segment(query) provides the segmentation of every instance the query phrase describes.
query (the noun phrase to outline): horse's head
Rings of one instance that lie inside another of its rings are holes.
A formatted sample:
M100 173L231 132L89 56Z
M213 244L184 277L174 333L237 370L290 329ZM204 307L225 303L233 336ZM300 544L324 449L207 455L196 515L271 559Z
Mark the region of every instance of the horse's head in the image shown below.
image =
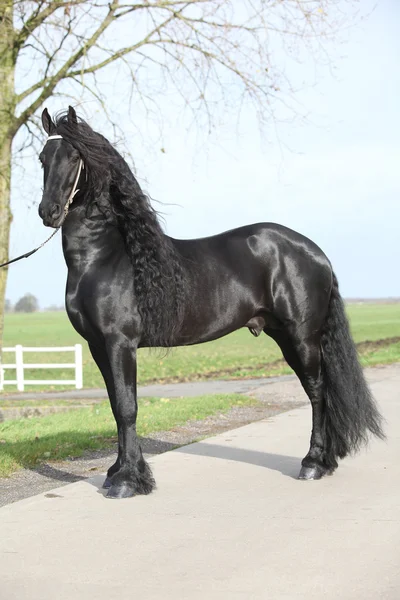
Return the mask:
M75 191L82 176L81 170L84 166L78 151L73 145L58 134L57 129L46 108L41 115L44 129L49 136L39 157L43 167L44 175L43 195L39 208L39 214L46 226L57 228L63 223L68 206L72 200ZM73 108L69 106L68 117L68 125L78 128L77 116Z

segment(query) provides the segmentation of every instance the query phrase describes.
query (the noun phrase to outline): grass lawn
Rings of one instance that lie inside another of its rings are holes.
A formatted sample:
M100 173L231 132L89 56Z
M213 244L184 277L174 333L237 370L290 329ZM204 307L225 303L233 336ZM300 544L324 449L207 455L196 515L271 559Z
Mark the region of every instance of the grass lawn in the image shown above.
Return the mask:
M195 346L175 349L166 354L161 351L143 349L139 350L138 365L138 383L178 381L212 378L244 377L249 376L259 377L291 372L285 364L272 364L281 358L280 348L265 334L256 339L245 328L219 340ZM87 345L74 330L65 312L48 312L28 314L9 313L5 317L4 346L14 346L20 344L27 346L48 346L71 345L81 342L83 346L84 376L84 388L103 387L103 382L101 376L90 355ZM365 304L349 304L348 311L355 342L372 341L400 337L400 304ZM362 362L366 365L400 361L400 342L396 341L379 347L361 347ZM54 377L73 378L73 372L66 370L51 371L31 370L26 369L26 378L41 379ZM26 355L29 362L67 362L72 360L72 354L32 354ZM72 389L66 386L43 387L42 389ZM6 392L16 391L14 386L6 386ZM40 386L31 386L30 390L39 391ZM10 371L7 378L13 378L15 374ZM4 361L10 360L11 355L5 355Z
M375 340L400 336L400 302L391 304L355 303L348 304L346 308L350 322L352 333L357 343L366 340L374 341Z
M108 401L88 408L83 408L63 413L28 419L11 420L0 424L0 477L8 476L20 468L35 467L39 462L80 456L84 451L114 447L117 440L115 423ZM138 424L138 436L147 436L156 431L168 430L185 423L189 420L200 420L212 415L225 413L235 406L249 406L257 403L256 399L237 394L230 395L208 395L199 397L179 398L145 398L140 400Z

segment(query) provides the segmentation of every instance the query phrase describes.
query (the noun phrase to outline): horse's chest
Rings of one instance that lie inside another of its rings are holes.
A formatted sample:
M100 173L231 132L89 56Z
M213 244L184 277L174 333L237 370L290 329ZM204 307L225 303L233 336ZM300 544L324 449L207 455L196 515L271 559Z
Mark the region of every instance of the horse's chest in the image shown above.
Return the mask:
M68 293L68 289L67 288L66 301L66 310L71 323L77 332L83 337L88 340L93 336L90 336L92 328L88 319L83 311L82 304L79 299L75 294Z
M66 295L66 310L71 323L77 332L88 341L94 340L98 335L93 320L93 316L94 310L88 309L87 303L89 286L82 278L76 278L69 273L67 284Z
M133 330L137 330L138 313L134 301L133 279L129 272L123 276L116 269L113 273L96 268L83 275L69 271L66 294L66 309L70 320L73 326L86 340L95 342L98 338L102 339L106 335L116 329L133 335Z

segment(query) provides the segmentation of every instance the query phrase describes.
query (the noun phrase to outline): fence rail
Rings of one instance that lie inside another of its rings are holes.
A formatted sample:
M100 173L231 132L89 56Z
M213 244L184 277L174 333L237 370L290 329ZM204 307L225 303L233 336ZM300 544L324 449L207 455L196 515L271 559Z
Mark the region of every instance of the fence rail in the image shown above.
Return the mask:
M5 385L17 385L18 391L24 391L25 385L74 385L76 389L82 389L83 385L82 354L82 344L75 344L77 345L66 347L24 347L21 345L2 349L2 353L15 353L15 363L0 363L0 390L3 390ZM39 379L32 380L23 378L25 369L69 369L75 369L75 379L71 380L37 380ZM24 363L24 353L50 352L74 352L75 359L75 363ZM16 379L5 379L5 370L14 369L16 373Z

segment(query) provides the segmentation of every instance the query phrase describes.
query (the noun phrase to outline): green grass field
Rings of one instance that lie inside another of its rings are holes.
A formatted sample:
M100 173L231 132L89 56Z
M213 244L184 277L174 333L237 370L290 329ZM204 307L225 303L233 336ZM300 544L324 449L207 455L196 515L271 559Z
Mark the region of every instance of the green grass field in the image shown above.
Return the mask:
M138 383L182 381L207 378L252 377L268 376L290 372L289 368L281 363L273 364L282 357L280 350L272 340L263 334L257 340L245 328L219 340L196 346L174 349L167 354L157 350L139 350L138 365ZM103 387L102 378L90 355L87 345L73 329L66 314L62 312L47 312L43 313L24 314L12 313L6 315L4 337L4 346L14 346L20 344L27 346L50 346L71 345L81 342L83 346L84 372L84 388ZM400 337L400 304L365 304L349 304L348 311L355 342L375 341L391 338ZM360 348L363 364L368 365L400 361L400 342L388 343L364 345ZM57 378L73 378L73 372L66 370L50 371L26 370L26 378L34 379ZM32 362L65 362L72 361L72 354L32 354L26 354L25 360ZM3 362L13 362L13 355L4 355ZM55 386L51 388L45 386L41 389L72 389L65 386ZM15 386L5 386L5 392L15 391ZM14 378L14 373L10 370L6 375L9 379ZM40 390L39 386L31 386L31 390Z

